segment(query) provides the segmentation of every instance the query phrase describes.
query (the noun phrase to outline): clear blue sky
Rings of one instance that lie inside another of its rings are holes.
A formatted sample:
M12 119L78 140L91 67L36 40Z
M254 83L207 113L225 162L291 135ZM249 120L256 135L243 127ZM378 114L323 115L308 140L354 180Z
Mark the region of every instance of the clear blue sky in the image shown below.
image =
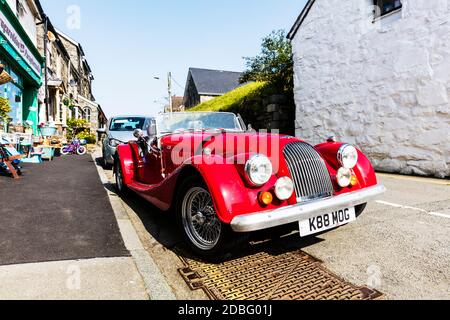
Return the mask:
M167 95L166 75L170 70L179 86L174 83L175 94L182 95L189 67L195 67L239 71L244 69L243 56L253 56L259 53L261 39L275 29L290 29L305 4L306 0L169 0L41 0L43 6L55 26L82 44L95 77L94 86L94 95L108 116L123 114L155 114L161 110ZM77 5L81 11L80 29L69 28L67 22L70 15L66 12L71 5ZM155 76L161 77L161 81L153 80Z

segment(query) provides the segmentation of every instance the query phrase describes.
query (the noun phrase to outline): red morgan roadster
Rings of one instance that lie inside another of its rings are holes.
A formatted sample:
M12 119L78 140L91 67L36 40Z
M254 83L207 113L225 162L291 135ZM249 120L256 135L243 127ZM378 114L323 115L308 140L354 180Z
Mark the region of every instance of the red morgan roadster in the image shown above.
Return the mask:
M213 258L239 246L246 233L298 223L301 237L324 232L352 222L364 211L367 202L385 192L384 186L378 184L374 170L368 158L354 146L337 142L333 139L315 146L293 137L265 132L257 133L246 127L241 117L231 113L174 113L161 115L151 121L146 133L137 129L134 134L138 140L118 147L114 166L117 188L120 193L131 190L163 211L173 211L186 242L195 253L205 258Z

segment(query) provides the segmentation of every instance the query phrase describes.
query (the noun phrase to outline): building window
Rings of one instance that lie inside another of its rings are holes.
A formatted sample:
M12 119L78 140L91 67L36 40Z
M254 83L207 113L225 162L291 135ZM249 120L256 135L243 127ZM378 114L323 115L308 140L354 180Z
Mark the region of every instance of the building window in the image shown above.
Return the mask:
M374 0L374 3L378 8L376 15L377 17L381 17L402 8L402 1L400 0Z
M17 17L22 17L26 14L26 10L24 6L21 1L22 0L16 0L16 13Z
M83 110L84 115L84 119L89 123L91 122L91 109L89 107L85 107Z

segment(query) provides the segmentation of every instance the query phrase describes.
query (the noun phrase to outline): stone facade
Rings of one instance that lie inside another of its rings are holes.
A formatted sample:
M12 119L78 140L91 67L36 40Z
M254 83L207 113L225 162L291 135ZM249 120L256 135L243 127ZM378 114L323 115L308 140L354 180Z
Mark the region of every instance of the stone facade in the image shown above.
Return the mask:
M86 59L82 46L77 42L61 32L57 33L70 58L69 67L69 94L75 106L70 115L73 118L84 119L89 123L92 133L96 133L96 130L104 127L107 121L106 117L101 107L95 101L92 90L92 82L94 79L91 69Z
M277 94L267 95L258 96L244 102L241 107L229 111L240 114L246 124L250 124L254 130L277 130L282 134L295 135L294 118L295 120L295 108L293 100L290 95Z
M356 144L369 156L378 170L388 172L434 176L444 178L450 175L450 0L402 0L403 8L386 16L375 19L373 1L365 0L316 0L293 39L295 66L295 97L297 109L296 132L297 136L315 143L323 142L329 135L334 135L340 140Z
M69 70L70 58L57 33L50 21L48 23L48 30L55 37L47 45L47 53L44 52L44 40L45 28L43 24L37 26L37 32L38 38L37 46L39 51L42 55L47 57L47 70L49 98L49 110L46 110L44 101L45 95L45 84L40 89L41 105L39 118L41 123L46 123L48 122L55 123L59 130L61 135L63 135L67 126L67 116L68 112L67 108L63 103L64 99L68 98L69 78Z

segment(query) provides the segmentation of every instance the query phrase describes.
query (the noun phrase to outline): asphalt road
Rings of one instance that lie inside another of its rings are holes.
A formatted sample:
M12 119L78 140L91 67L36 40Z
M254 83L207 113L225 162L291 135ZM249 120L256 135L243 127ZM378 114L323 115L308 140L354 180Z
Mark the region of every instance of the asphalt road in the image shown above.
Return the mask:
M292 235L276 240L280 246L301 249L322 261L329 270L356 285L366 285L382 292L386 299L450 299L450 181L446 180L425 179L391 175L379 175L379 180L388 188L388 192L376 202L370 204L364 214L354 223L320 236L303 239ZM178 298L183 299L201 299L206 298L201 291L190 291L178 274L178 268L183 267L173 250L180 244L180 238L172 217L161 212L135 195L130 195L123 202L143 243L166 277ZM264 239L265 233L253 235L258 240ZM107 172L108 177L113 181L112 172Z
M404 177L391 175L380 175L379 180L388 188L388 192L376 202L370 204L364 215L353 224L318 237L318 242L304 248L305 251L324 261L327 267L339 275L352 282L372 286L384 293L388 299L450 299L450 181Z

